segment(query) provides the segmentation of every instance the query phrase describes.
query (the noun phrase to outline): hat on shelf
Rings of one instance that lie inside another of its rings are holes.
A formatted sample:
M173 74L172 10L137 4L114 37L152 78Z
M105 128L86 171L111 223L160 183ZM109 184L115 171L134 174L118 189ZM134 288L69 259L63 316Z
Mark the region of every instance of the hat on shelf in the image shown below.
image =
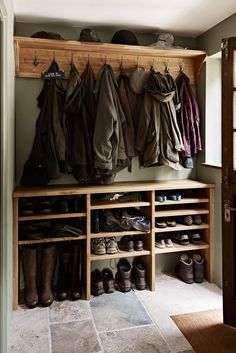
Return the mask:
M157 41L151 44L150 45L150 46L154 46L159 48L163 48L170 49L175 48L179 49L182 48L182 47L174 45L174 38L173 34L169 33L161 33L157 34Z
M113 36L111 43L116 44L134 45L139 45L138 41L134 33L128 30L118 30Z
M79 41L92 42L101 42L100 38L99 37L95 31L95 30L89 28L85 28L83 29L82 29L80 34Z
M64 39L61 35L56 33L43 31L38 31L40 32L36 32L30 36L33 38L37 38L48 39L65 40Z

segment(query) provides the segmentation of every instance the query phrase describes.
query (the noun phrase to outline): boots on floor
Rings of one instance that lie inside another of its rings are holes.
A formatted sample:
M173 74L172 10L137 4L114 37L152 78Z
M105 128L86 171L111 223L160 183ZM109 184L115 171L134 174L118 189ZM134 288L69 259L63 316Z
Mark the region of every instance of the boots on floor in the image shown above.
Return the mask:
M81 250L81 246L78 244L71 244L71 267L70 286L70 299L72 300L76 300L80 299L81 295L80 296L81 291L80 274L80 258L81 258L80 254Z
M38 304L37 281L36 283L37 273L37 248L35 247L24 247L23 252L23 269L24 273L25 293L25 303L28 308L35 308Z
M42 248L41 270L41 292L40 301L41 305L46 307L47 306L51 305L53 301L53 297L52 284L54 274L56 259L56 247L54 246L46 246Z
M60 247L59 254L59 278L57 286L57 296L58 300L64 300L68 299L69 295L69 288L70 268L71 256L70 251L68 246L62 246Z

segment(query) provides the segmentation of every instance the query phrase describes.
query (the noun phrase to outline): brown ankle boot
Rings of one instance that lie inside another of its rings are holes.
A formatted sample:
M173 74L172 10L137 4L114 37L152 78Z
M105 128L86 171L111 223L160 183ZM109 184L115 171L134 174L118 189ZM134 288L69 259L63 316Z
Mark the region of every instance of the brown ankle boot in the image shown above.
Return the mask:
M42 273L41 284L41 293L40 302L42 306L48 306L52 304L53 300L52 283L54 272L56 260L56 248L57 247L53 246L48 247L43 247L42 252L41 273Z
M70 299L75 300L80 299L81 295L80 294L81 289L80 276L80 254L81 248L79 244L72 244L71 249L71 268L70 287Z
M36 285L37 269L37 248L35 247L24 247L23 252L23 269L24 273L25 293L25 303L28 308L35 308L38 304L37 283Z
M70 269L71 255L68 247L64 246L60 248L59 253L59 278L57 286L57 296L58 300L64 300L68 299L69 295L69 287Z

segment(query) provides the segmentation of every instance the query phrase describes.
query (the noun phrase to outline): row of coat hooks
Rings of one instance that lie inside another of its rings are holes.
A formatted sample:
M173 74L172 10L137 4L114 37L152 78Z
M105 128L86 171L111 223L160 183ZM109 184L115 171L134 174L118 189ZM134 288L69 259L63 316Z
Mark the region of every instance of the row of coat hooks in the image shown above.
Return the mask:
M165 73L169 73L169 58L167 61L163 62L164 67L164 71ZM33 60L33 64L36 68L40 63L38 60L36 50L35 53ZM184 72L183 63L182 59L181 61L180 59L178 63L179 67L179 72ZM123 69L123 57L122 55L119 61L120 66L119 64L120 69ZM74 63L74 53L71 53L71 55L70 64L73 65ZM56 60L56 56L54 51L53 50L52 57L52 62L55 62ZM155 65L155 58L153 58L152 62L151 69L154 69ZM90 63L90 54L88 54L87 57L87 63ZM104 63L106 66L107 62L107 57L105 54L104 59ZM139 57L137 57L136 66L137 68L139 65Z

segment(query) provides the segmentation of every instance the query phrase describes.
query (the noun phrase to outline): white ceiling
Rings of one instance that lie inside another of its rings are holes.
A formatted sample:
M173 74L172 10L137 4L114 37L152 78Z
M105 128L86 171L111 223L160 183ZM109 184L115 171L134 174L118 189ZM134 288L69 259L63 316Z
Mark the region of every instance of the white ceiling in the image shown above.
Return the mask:
M66 23L73 26L94 28L100 26L113 26L121 29L126 28L135 30L152 32L169 31L177 35L195 37L199 35L236 12L236 0L230 0L223 1L215 0L29 0L12 0L16 17L16 21L20 22L57 23Z

